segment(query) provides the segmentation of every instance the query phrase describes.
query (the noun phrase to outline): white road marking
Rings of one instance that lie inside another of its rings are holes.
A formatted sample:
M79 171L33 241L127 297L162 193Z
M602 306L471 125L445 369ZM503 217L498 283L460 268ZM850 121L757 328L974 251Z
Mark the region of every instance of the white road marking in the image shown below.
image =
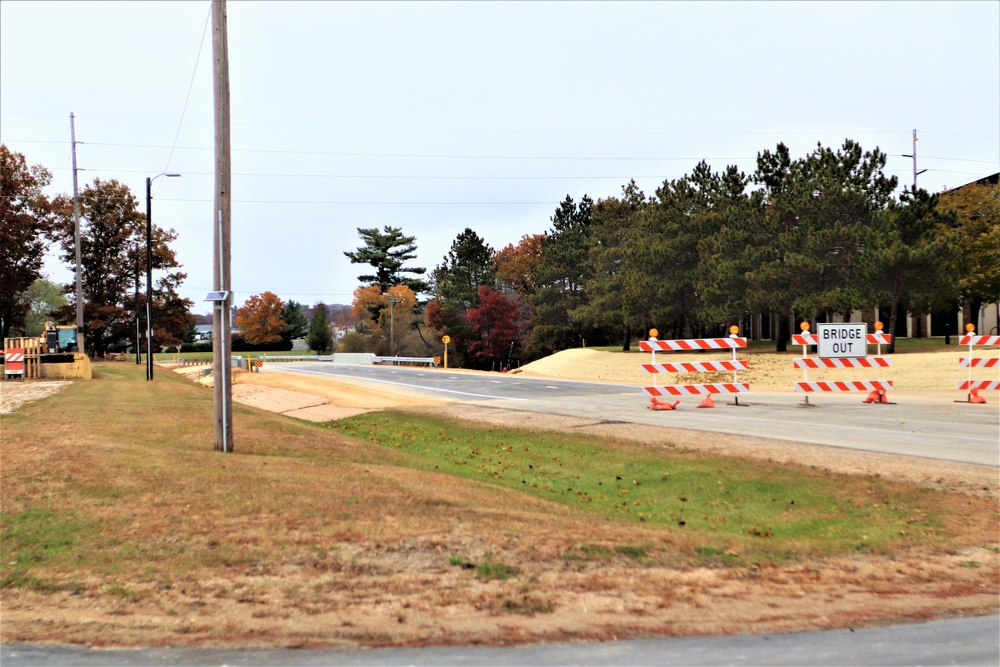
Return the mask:
M368 382L379 383L445 393L481 398L514 401L525 401L528 399L488 395L432 387L391 381L368 378L362 378L351 376L340 376L328 373L303 369L285 368L284 371L314 374L322 376L330 379L345 378Z

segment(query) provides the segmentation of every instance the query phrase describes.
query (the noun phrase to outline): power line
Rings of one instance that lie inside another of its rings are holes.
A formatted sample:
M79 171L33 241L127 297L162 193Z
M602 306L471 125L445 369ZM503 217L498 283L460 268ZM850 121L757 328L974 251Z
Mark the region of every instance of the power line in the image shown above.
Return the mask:
M483 176L465 175L363 175L341 174L322 174L234 172L232 176L279 178L283 177L298 178L362 179L391 180L575 180L598 179L639 179L662 178L662 175L585 175L563 176L549 175L541 176L505 175L487 175ZM149 173L150 170L140 170L92 168L86 171L98 172L131 173ZM212 172L185 170L184 176L205 175L213 175ZM57 168L52 171L67 171L68 169Z
M195 77L200 59L207 29L212 15L212 8L210 3L209 9L203 29L203 33L200 41L192 75L180 118L174 140L163 171L165 173L170 171L169 166L184 123L186 112L195 80ZM162 183L162 182L157 185L157 192Z
M233 152L299 155L323 155L347 157L379 157L402 158L442 159L523 160L556 161L696 161L707 160L756 160L757 156L543 156L503 155L449 154L406 153L383 153L336 151L302 151L282 149L247 149L233 148ZM88 146L98 146L126 148L170 149L172 154L174 150L208 151L213 149L209 147L120 143L106 142L87 142ZM922 159L930 159L991 164L997 164L996 160L986 160L929 156L921 156ZM65 144L66 141L11 139L5 141L23 143L54 144ZM238 174L249 175L276 176L278 174ZM891 157L908 157L901 154L891 154ZM127 172L130 170L114 170Z
M643 157L635 156L625 157L609 156L522 156L403 153L373 153L338 151L299 151L293 150L232 148L232 152L271 154L306 155L324 155L354 157L377 157L439 159L485 159L508 160L591 160L628 161L632 160L663 161L737 160L756 159L756 157L692 156L653 156ZM91 146L100 146L124 148L169 149L171 146L140 144L101 142L87 142ZM55 141L8 139L22 143L44 143L48 144L65 143ZM181 150L204 151L212 151L211 147L185 146L176 148Z
M316 205L403 205L410 206L427 205L450 206L498 206L521 205L558 205L559 201L555 200L541 201L386 201L320 200L249 200L233 199L232 203L249 204L275 204L286 205L293 204ZM157 201L188 202L211 202L214 200L202 198L161 198Z
M654 136L801 136L836 134L847 136L898 134L907 133L910 130L896 129L852 131L826 129L785 131L779 130L640 130L568 130L480 128L388 127L362 126L332 126L320 124L253 122L232 122L234 126L255 127L271 127L293 129L321 129L325 131L354 131L418 133L511 134L535 135L540 134L565 135ZM83 118L98 120L141 122L176 123L177 119L103 116L84 116ZM10 111L6 114L55 118L56 114ZM189 119L186 123L208 125L214 121ZM978 136L974 135L953 135L958 136ZM998 138L983 136L982 138Z

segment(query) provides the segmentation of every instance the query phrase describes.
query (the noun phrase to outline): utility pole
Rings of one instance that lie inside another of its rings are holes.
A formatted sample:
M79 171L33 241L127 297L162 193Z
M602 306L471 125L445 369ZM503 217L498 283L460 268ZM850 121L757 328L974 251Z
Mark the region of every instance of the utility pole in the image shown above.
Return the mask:
M927 171L926 169L918 171L917 164L917 143L918 139L917 134L917 130L913 128L912 135L912 155L901 155L904 157L908 157L912 158L913 168L913 191L915 192L917 188L917 176Z
M390 353L392 356L396 356L394 342L394 308L397 301L394 295L390 294Z
M153 366L154 360L152 344L152 285L151 281L152 269L151 200L151 178L147 177L146 182L146 329L147 351L146 376L147 381L153 380L154 370Z
M216 188L213 221L214 253L215 270L213 280L214 290L223 297L213 302L213 358L215 423L214 436L214 449L223 452L233 452L230 338L232 293L230 288L231 186L230 101L226 0L212 0L214 109L215 129Z
M72 111L70 115L71 125L71 138L73 181L73 209L74 215L76 291L75 295L76 303L76 318L77 344L79 353L86 354L84 336L82 274L80 221L79 216L78 186L75 129L75 118Z

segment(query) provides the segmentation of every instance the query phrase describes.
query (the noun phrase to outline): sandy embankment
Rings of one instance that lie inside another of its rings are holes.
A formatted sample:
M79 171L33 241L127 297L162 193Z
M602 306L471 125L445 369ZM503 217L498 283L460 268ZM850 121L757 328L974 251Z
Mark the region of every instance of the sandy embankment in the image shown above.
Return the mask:
M306 376L277 372L248 373L243 371L235 371L232 391L233 400L240 403L310 421L325 422L381 409L437 405L445 401L414 396L382 389L376 389L359 382L315 374ZM196 378L197 383L212 387L212 375L201 377L206 367L175 367L175 372Z

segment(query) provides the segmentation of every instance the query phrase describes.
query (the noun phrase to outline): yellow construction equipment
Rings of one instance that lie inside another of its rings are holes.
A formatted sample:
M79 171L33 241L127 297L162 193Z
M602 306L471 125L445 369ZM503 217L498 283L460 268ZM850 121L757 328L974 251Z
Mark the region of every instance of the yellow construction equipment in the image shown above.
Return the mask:
M77 331L75 325L57 325L51 322L44 323L43 335L39 337L39 341L45 353L52 354L72 352L78 352Z

